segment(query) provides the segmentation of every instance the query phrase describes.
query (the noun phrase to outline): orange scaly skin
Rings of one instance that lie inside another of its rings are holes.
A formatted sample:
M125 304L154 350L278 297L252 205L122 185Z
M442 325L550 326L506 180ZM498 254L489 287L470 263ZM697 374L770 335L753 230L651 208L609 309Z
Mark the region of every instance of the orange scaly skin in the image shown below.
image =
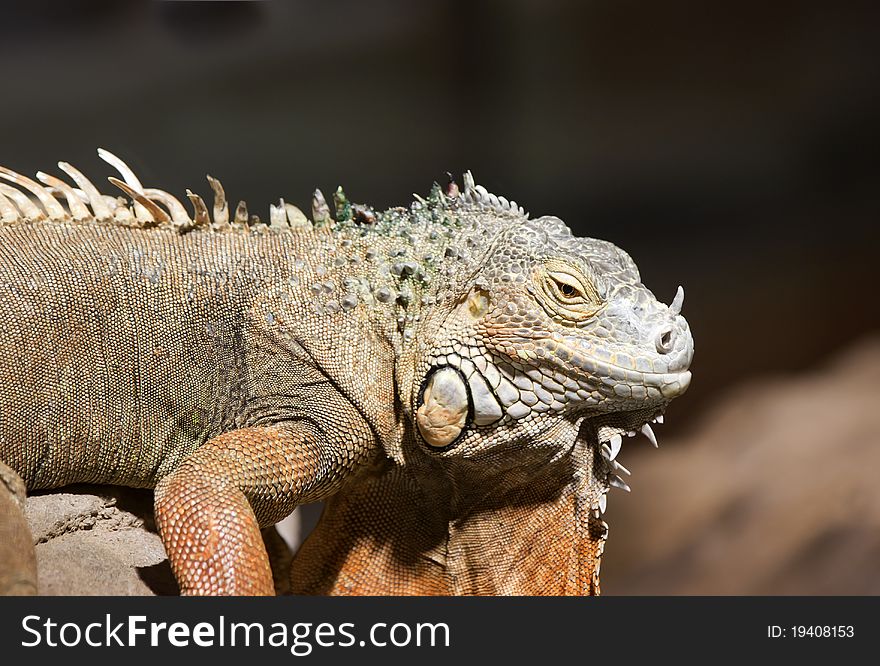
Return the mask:
M316 435L295 424L287 427L247 428L226 433L208 441L158 484L155 491L156 520L176 578L183 594L204 595L228 594L239 595L271 595L275 592L269 560L264 549L260 528L272 525L290 514L323 480L321 454Z
M463 190L434 188L429 197L379 214L336 191L336 220L318 190L312 199L312 221L289 203L271 207L268 226L249 214L241 202L231 220L222 186L209 177L215 196L213 212L192 192L193 216L171 194L145 187L118 157L99 151L123 179L111 179L132 201L105 196L73 166L59 163L77 187L41 173L37 177L52 189L0 166L0 236L0 464L0 531L17 538L0 592L34 592L33 551L26 548L19 488L48 489L81 482L155 488L156 522L182 593L190 595L263 595L286 589L271 526L305 502L328 500L321 522L294 558L288 588L303 594L598 594L599 568L607 527L601 518L609 486L626 487L617 457L623 435L639 429L653 441L650 425L689 384L693 342L681 311L683 291L666 307L644 287L630 256L605 241L575 238L558 217L529 218L520 207L475 185L468 173Z

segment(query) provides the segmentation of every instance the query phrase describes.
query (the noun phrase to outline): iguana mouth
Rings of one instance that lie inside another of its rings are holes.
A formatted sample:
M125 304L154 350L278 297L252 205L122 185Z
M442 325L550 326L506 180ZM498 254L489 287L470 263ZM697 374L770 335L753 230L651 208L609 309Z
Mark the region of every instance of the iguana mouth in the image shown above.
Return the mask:
M531 367L502 360L484 351L459 348L456 353L439 356L427 369L415 399L418 424L424 438L435 449L451 447L470 427L493 428L501 424L528 418L537 418L546 413L566 413L575 418L588 418L599 434L599 425L610 428L606 441L615 433L639 432L651 419L662 413L669 401L685 392L691 383L690 371L659 373L637 372L599 362L600 375L606 378L571 376L543 367ZM437 431L438 417L447 431L443 437L427 431L428 413L433 417L432 428ZM442 387L442 399L432 401L435 385Z

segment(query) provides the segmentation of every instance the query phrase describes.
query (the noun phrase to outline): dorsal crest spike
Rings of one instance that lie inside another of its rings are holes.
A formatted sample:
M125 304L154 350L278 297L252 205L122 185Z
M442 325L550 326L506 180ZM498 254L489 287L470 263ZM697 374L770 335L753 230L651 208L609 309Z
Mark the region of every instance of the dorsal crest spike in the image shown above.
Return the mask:
M241 200L237 204L234 217L234 221L236 225L242 226L246 226L249 220L249 216L247 206L245 201Z
M463 175L464 186L459 196L459 201L465 204L474 205L482 209L488 209L498 213L519 217L528 218L528 214L522 207L517 205L515 201L494 195L481 185L476 184L472 173L469 169Z
M226 199L225 191L219 180L208 174L206 177L214 193L214 204L213 208L214 216L213 221L216 226L224 227L229 225L229 220L228 205Z
M287 202L284 202L284 207L286 212L288 223L291 228L300 229L310 227L310 224L305 214L296 206Z
M97 150L99 157L112 166L122 175L124 181L133 189L140 192L144 189L141 182L125 162L109 151L99 147Z
M469 170L463 174L464 192L467 193L475 188L475 181L472 172Z
M5 224L10 223L15 223L18 219L18 210L10 200L0 191L0 222Z
M85 221L93 217L91 212L77 193L65 182L49 174L39 171L36 175L39 180L46 185L54 188L64 197L67 202L68 207L75 221Z
M102 148L98 148L97 152L100 158L115 168L119 172L127 186L133 191L139 194L143 194L143 187L140 181L130 168L125 162L109 151ZM150 224L154 221L149 207L144 205L140 200L133 198L135 215L138 220L146 224Z
M23 193L17 189L0 182L0 192L8 197L16 206L26 221L35 221L44 220L46 217L42 210L35 204Z
M455 181L453 176L451 172L446 172L447 178L447 183L444 189L444 193L447 198L456 198L462 193L458 185Z
M40 184L18 173L4 167L0 167L0 177L1 177L26 189L35 195L44 208L50 219L55 220L63 220L67 218L67 213L58 201Z
M270 212L269 217L269 226L278 229L289 228L284 200L281 198L277 206L271 203L269 207Z
M210 223L210 215L204 201L200 195L194 193L188 189L186 193L193 206L195 214L194 219L194 223L196 227L207 227Z
M70 176L74 181L86 195L95 218L100 221L106 221L113 218L112 210L94 184L77 169L66 162L58 162L58 167Z
M112 176L107 179L128 195L136 204L140 204L146 212L148 217L144 218L138 217L147 227L157 223L170 223L171 219L165 211L147 197L143 192L139 192L135 190L128 184Z
M321 225L327 223L331 219L329 206L321 190L316 188L313 194L311 203L312 211L312 219L316 225Z
M346 221L351 219L351 205L341 185L339 185L333 195L334 206L335 210L335 217L337 221Z
M182 203L175 197L169 193L163 190L154 188L146 188L143 195L152 200L157 201L165 206L170 213L172 223L178 227L189 227L193 222Z

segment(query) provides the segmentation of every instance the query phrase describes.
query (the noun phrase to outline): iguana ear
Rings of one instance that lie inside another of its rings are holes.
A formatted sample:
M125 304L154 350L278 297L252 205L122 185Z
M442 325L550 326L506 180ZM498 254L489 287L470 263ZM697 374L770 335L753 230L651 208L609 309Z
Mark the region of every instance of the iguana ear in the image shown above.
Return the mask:
M488 290L479 286L475 286L469 293L465 301L465 306L467 314L472 320L476 321L482 319L490 309L490 300Z

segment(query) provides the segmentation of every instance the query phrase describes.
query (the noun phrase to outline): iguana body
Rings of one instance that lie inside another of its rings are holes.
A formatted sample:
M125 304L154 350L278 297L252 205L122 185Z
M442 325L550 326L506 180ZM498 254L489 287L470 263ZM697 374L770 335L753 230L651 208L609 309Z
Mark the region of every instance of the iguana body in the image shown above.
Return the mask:
M218 182L213 220L196 195L194 221L167 193L145 189L119 160L104 153L123 175L133 206L100 195L77 171L62 163L81 188L77 191L41 173L54 192L7 170L6 177L37 200L0 187L0 318L0 459L33 490L86 482L156 488L156 519L181 591L190 594L271 594L273 580L259 530L287 516L298 503L328 499L322 522L297 555L290 577L294 592L357 594L577 594L598 592L599 561L607 527L601 520L608 483L617 483L619 435L640 428L687 388L693 344L678 299L668 308L643 288L630 258L609 243L575 238L557 218L530 219L516 206L466 182L463 194L435 187L428 199L380 214L348 203L339 191L335 221L317 192L311 222L290 204L272 208L270 226L249 218L242 206L230 224Z

